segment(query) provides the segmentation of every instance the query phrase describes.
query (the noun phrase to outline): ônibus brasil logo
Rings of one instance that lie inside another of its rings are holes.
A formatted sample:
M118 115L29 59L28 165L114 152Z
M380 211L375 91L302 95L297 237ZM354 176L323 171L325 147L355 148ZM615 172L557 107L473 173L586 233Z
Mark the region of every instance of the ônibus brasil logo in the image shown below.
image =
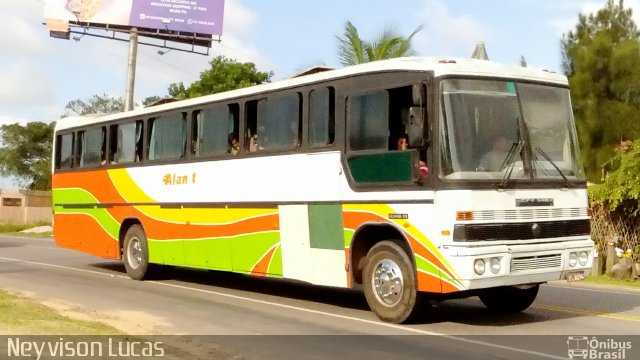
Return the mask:
M610 338L602 338L583 336L570 336L567 341L568 349L568 357L571 359L598 360L619 360L626 359L627 351L631 349L632 345L630 341L620 341Z

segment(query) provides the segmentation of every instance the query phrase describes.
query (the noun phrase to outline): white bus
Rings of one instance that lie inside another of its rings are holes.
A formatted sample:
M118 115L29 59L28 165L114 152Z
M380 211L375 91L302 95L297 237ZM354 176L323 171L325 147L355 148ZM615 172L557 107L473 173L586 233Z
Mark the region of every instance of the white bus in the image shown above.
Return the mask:
M53 172L54 233L57 244L106 258L122 259L130 277L140 280L149 277L161 264L291 279L327 286L362 289L372 310L384 321L402 323L416 314L422 300L478 296L489 309L508 312L523 311L534 301L540 284L559 279L579 279L590 271L593 255L587 204L586 182L581 164L567 79L553 73L477 60L403 58L349 67L113 115L63 119L56 123Z

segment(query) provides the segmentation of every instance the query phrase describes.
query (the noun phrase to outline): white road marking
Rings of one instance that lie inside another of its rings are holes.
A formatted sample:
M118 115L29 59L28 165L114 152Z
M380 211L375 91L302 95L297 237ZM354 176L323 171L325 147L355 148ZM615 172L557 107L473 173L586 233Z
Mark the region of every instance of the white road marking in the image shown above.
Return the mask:
M384 327L416 334L423 335L437 336L452 340L493 348L537 356L550 359L558 359L567 360L565 357L502 345L450 335L422 330L399 325L387 323L331 313L267 301L202 289L155 281L147 281L144 283L151 283L157 285L171 287L239 300L292 310L320 315L363 323L371 325ZM73 271L98 275L128 279L128 277L123 275L116 275L108 273L45 263L10 258L0 257L0 260L8 262L15 262Z

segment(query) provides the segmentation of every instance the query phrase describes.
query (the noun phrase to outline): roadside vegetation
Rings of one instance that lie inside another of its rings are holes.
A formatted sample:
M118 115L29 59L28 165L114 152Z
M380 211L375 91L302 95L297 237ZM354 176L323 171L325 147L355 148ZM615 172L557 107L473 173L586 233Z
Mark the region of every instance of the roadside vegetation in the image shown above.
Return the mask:
M0 290L0 334L41 335L122 335L122 332L112 327L101 323L74 319L61 315L55 310L27 298Z
M585 278L583 281L590 284L604 285L613 286L619 286L632 288L640 290L640 281L634 280L633 279L619 280L614 279L607 275L603 275L597 276L592 275Z
M40 227L49 227L52 225L47 222L39 222L32 224L24 224L4 223L0 223L0 234L5 235L13 236L38 237L49 237L53 235L52 231L49 230L47 231L29 232L28 230Z

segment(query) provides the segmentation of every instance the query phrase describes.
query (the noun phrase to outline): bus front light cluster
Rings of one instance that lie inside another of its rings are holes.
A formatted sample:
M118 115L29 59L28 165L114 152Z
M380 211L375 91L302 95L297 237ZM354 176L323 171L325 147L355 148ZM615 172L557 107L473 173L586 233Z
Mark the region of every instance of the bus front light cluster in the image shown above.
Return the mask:
M576 252L571 252L569 255L569 265L570 267L574 267L577 265L578 261L578 256Z
M588 255L589 255L587 251L581 251L578 255L578 263L582 266L586 266L588 262Z
M494 257L493 256L490 260L490 269L493 274L498 274L501 270L501 263L500 258Z
M476 259L474 262L474 270L477 275L482 275L485 273L486 265L483 259Z
M501 258L497 257L493 257L489 259L478 258L474 260L474 271L478 276L484 275L488 267L491 273L495 274L499 274L501 270Z

